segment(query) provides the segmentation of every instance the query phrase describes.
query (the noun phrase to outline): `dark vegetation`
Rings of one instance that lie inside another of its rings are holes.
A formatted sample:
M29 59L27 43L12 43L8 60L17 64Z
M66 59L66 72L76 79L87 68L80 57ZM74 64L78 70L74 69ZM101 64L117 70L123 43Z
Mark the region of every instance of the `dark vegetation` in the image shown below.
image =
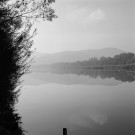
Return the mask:
M14 105L17 100L19 90L20 78L23 74L27 72L30 65L31 60L28 60L32 52L31 49L32 43L33 45L32 37L36 34L36 30L31 31L32 26L35 20L39 19L48 20L52 21L51 20L57 16L54 15L54 11L50 6L50 4L55 1L53 0L48 0L50 1L42 0L14 0L16 1L8 0L1 0L0 3L0 63L1 61L0 68L0 135L20 135L24 134L22 129L21 126L21 120L18 114L15 112Z
M9 90L4 92L4 95L3 92L4 90L8 90L3 88L3 91L0 91L0 135L24 135L24 131L22 127L21 117L19 115L14 108L14 104L18 94L14 92L9 91Z
M89 59L89 60L73 62L74 63L64 63L64 62L52 64L47 67L56 68L84 68L90 69L103 70L129 70L134 71L135 69L135 54L133 53L121 53L123 54L116 55L113 57L102 57L98 59L96 57L92 58Z
M135 54L131 53L121 53L123 54L116 55L113 57L101 57L100 59L94 58L84 61L79 61L71 63L63 63L65 62L51 64L49 65L42 65L34 67L33 66L33 71L42 72L49 72L57 74L70 74L83 75L88 76L92 78L97 78L99 77L103 79L108 78L114 78L115 80L119 80L123 82L130 82L135 81Z

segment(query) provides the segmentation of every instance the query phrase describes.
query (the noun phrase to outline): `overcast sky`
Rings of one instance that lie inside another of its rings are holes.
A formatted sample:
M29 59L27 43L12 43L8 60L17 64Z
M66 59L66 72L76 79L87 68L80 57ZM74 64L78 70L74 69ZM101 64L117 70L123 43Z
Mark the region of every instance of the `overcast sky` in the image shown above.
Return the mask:
M52 53L56 52L65 51L74 51L90 49L97 49L104 48L113 47L127 51L135 51L135 0L56 0L56 2L53 6L58 16L57 20L56 18L53 22L42 22L35 24L38 29L38 35L34 39L34 47L36 47L38 52Z

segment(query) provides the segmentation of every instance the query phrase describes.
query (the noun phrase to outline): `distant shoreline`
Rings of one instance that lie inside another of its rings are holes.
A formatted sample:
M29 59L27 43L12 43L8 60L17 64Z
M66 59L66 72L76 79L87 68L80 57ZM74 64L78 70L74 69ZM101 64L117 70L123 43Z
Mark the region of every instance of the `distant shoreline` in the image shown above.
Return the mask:
M96 66L92 66L84 67L82 68L90 69L103 70L118 70L116 71L121 70L119 71L124 70L131 71L135 71L135 64L127 64L123 65L106 65Z

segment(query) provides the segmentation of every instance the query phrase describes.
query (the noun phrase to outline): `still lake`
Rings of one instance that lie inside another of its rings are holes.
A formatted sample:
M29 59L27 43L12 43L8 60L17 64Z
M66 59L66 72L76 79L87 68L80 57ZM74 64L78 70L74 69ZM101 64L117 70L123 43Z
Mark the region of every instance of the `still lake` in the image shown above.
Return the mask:
M135 135L135 72L117 71L88 71L84 70L68 71L53 71L49 72L42 70L40 71L34 71L30 74L25 75L23 79L24 80L22 89L19 97L19 101L16 106L18 112L22 118L23 126L23 130L27 131L26 135L62 135L62 129L66 127L68 131L68 135Z

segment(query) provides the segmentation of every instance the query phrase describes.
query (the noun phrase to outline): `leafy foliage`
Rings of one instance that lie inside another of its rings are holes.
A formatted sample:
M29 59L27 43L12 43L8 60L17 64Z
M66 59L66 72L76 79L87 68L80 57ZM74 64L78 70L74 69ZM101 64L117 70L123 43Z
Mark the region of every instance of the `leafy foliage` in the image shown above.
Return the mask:
M23 131L21 125L20 126L21 122L19 115L15 112L14 108L14 104L17 99L19 90L15 91L15 89L20 83L19 79L23 74L27 72L30 65L30 60L28 61L32 52L31 47L33 43L32 37L36 35L36 29L32 32L31 33L32 25L33 25L35 21L40 19L52 21L52 19L57 17L56 16L53 10L50 5L54 2L56 1L52 0L1 0L0 3L0 63L1 61L0 68L0 134L5 135L23 135Z
M26 73L29 67L28 60L32 52L31 49L30 49L33 43L32 37L36 35L36 28L32 33L31 30L32 26L36 20L40 20L40 19L52 21L52 19L58 17L54 14L54 10L53 10L50 5L56 0L3 0L1 1L0 2L0 41L1 39L0 45L1 49L0 50L0 54L1 68L3 79L7 80L6 77L11 79L9 81L14 84L11 86L15 87L13 89L18 85L18 81L21 76L25 73Z

